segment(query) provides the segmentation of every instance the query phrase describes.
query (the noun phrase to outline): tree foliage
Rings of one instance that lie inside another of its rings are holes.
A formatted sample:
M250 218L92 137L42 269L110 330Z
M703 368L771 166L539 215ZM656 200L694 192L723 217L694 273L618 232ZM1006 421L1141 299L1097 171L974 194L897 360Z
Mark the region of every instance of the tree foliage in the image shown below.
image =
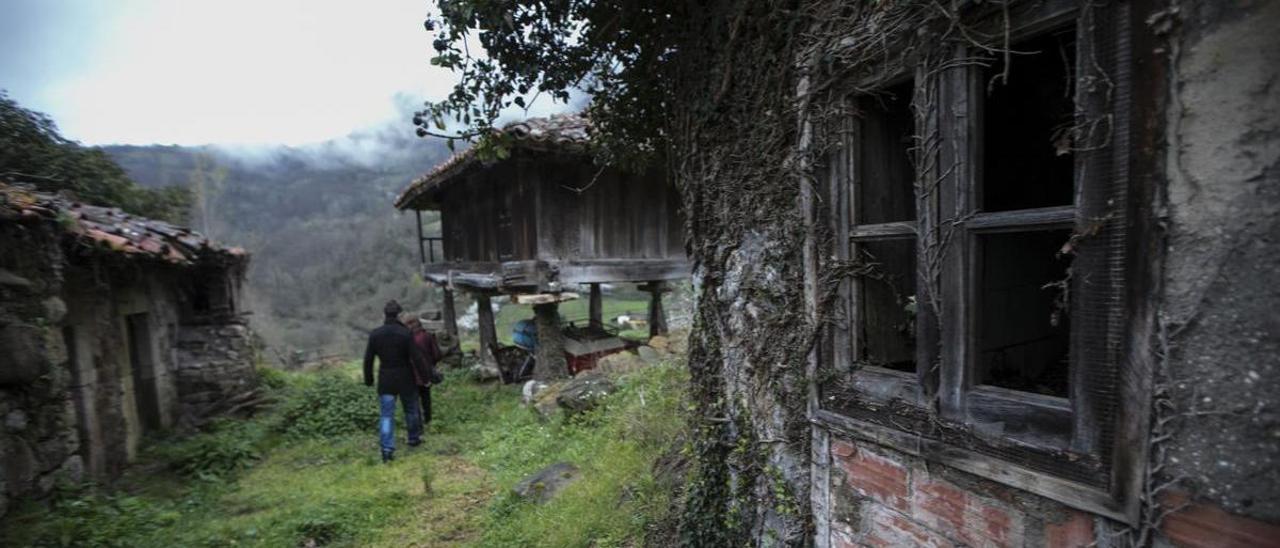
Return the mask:
M425 28L434 35L432 64L453 70L460 80L444 101L430 102L414 119L419 135L458 139L487 138L501 110L510 106L525 107L544 96L559 102L569 102L571 89L581 89L593 98L588 110L596 131L595 142L601 152L616 163L645 162L659 152L668 130L663 110L672 92L666 73L679 53L676 45L695 6L685 2L651 2L640 0L526 0L522 1L440 0L439 12L425 21ZM484 53L470 51L470 41L479 41ZM461 128L452 133L444 130L460 124Z
M70 193L78 200L97 205L118 207L129 213L181 223L185 222L190 205L190 191L181 187L144 188L137 184L100 148L83 146L62 136L51 118L44 114L24 108L0 90L0 180L33 184L41 191Z

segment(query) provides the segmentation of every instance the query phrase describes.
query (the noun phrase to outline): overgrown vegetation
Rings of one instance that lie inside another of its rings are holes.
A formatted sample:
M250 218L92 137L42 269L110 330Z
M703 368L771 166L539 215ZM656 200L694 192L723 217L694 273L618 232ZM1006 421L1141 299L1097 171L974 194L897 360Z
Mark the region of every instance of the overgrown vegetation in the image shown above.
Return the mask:
M292 439L321 439L359 432L368 432L377 427L378 411L370 394L370 389L339 373L321 373L301 387L296 396L289 399L284 407L278 429Z
M97 205L118 207L129 213L183 224L186 220L192 197L186 188L177 186L146 188L138 185L100 148L83 146L62 136L53 120L44 114L23 108L0 90L0 181L34 184L38 190L53 192L69 191L76 199Z
M320 373L267 373L282 402L273 410L247 421L217 423L208 431L186 439L154 442L140 463L111 488L86 486L63 489L48 508L31 502L13 511L0 526L0 544L7 546L490 546L635 546L662 524L677 490L677 475L653 472L660 457L672 455L683 426L685 376L676 364L651 367L618 380L621 388L600 407L572 420L539 421L533 412L519 405L519 387L472 384L464 371L451 372L434 394L436 417L421 449L401 449L393 465L380 464L372 423L356 429L350 425L365 412L375 410L373 392L358 383L355 363L340 370ZM569 460L582 470L582 477L545 505L521 501L508 494L516 482L547 464ZM323 418L298 420L304 414Z

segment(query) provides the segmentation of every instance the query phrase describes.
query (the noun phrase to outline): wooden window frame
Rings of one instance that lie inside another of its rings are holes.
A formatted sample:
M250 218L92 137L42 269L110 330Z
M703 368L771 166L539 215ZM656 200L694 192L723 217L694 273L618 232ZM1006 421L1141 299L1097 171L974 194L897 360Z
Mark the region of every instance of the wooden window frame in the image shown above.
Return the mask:
M1096 179L1110 177L1127 186L1128 100L1128 2L1081 12L1063 2L1049 4L1012 24L1014 42L1073 24L1076 30L1076 116L1105 111L1115 115L1103 160L1091 153L1077 155L1073 205L994 212L980 212L982 67L955 67L935 81L915 77L915 95L936 94L935 109L917 117L917 134L937 130L942 142L942 165L956 166L943 180L942 192L917 200L916 222L858 225L855 218L858 177L859 121L850 119L838 131L845 137L829 158L827 173L830 224L838 243L832 253L838 260L850 260L857 242L914 237L920 259L925 247L939 240L938 225L951 224L957 232L947 251L939 295L944 303L938 330L929 329L931 309L922 302L930 286L918 263L917 374L865 366L831 380L815 380L811 416L817 426L886 445L1053 499L1077 508L1131 523L1138 518L1140 478L1145 467L1149 379L1131 377L1150 374L1143 364L1133 364L1145 343L1136 334L1123 343L1130 350L1111 353L1120 404L1111 416L1098 417L1094 391L1099 380L1080 373L1080 330L1072 323L1069 399L976 384L975 316L977 240L981 235L1032 229L1077 229L1087 225L1096 211L1082 205L1081 196L1104 191ZM834 326L828 329L818 361L829 360L835 372L848 371L857 355L857 337L852 334L860 312L856 300L858 280L843 280L839 288ZM1099 459L1110 473L1105 485L1085 484L1070 477L1003 457L1002 447L1051 460L1082 457ZM1102 104L1095 94L1081 91L1082 67L1101 62L1114 71L1116 91ZM1031 437L985 431L980 424L1015 414L1030 425ZM1148 308L1130 282L1123 292L1125 310ZM906 76L857 85L856 89L889 88ZM1099 445L1104 420L1117 436L1109 447ZM1072 426L1065 435L1034 435L1051 430L1064 422ZM1102 59L1096 47L1108 41L1115 59ZM952 54L960 60L976 53L958 46ZM1144 276L1150 265L1138 265L1128 269ZM1132 251L1137 234L1130 234L1125 248ZM1072 281L1072 294L1082 290L1078 279ZM1122 214L1133 215L1133 207L1124 206Z
M845 117L840 133L844 137L832 156L828 171L834 191L839 194L836 200L840 242L836 254L838 259L847 261L855 258L858 245L863 243L910 240L915 241L918 255L920 243L919 227L924 213L917 207L915 221L898 221L869 224L859 224L856 187L864 183L861 179L861 149L862 121L855 117ZM923 407L927 400L919 382L926 369L921 367L921 345L917 344L915 374L869 365L861 366L853 379L861 396L885 403L896 400ZM837 350L836 362L853 364L860 353L858 337L849 334L861 311L858 300L862 281L856 278L842 280L839 291L849 328ZM910 75L901 75L881 82L881 87L890 88L914 80ZM850 101L857 101L858 97L851 97Z

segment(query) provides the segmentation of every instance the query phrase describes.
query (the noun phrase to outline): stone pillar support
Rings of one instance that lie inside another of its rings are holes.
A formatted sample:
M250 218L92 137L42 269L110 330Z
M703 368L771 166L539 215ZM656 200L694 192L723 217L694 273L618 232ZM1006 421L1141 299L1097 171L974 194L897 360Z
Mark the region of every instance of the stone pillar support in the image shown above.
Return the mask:
M600 283L590 283L590 290L589 313L589 327L600 330L603 326L602 309L602 297Z
M479 354L483 363L488 364L496 364L496 360L491 350L497 342L495 320L493 313L491 300L488 294L476 293L475 297L477 304L479 339L480 345Z
M444 323L445 331L457 340L458 332L453 290L446 286L442 288L442 319Z
M534 371L534 378L542 381L565 378L569 376L567 361L564 352L564 337L560 325L557 302L534 305L535 319L537 328L538 342L536 354L536 365Z
M652 281L648 283L640 286L638 288L651 294L648 310L648 320L650 331L650 337L660 336L665 336L668 332L665 313L662 301L662 294L671 291L663 281Z

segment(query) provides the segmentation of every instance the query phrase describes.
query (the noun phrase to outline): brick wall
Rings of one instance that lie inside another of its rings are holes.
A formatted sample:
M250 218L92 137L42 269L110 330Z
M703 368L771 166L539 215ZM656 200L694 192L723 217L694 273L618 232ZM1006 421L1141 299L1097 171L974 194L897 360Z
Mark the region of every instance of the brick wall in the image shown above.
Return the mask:
M1048 547L1052 548L1119 545L1105 520L1044 498L871 443L839 438L833 434L829 442L829 489L816 491L828 493L829 546L840 548L857 546L992 547ZM1157 546L1200 547L1280 547L1280 527L1229 513L1209 505L1191 502L1184 493L1163 497L1162 506L1178 510L1169 514L1155 540Z
M831 546L938 546L1012 547L1033 546L1064 547L1086 546L1094 541L1094 520L1091 516L1015 490L957 472L871 444L833 438L830 445Z

